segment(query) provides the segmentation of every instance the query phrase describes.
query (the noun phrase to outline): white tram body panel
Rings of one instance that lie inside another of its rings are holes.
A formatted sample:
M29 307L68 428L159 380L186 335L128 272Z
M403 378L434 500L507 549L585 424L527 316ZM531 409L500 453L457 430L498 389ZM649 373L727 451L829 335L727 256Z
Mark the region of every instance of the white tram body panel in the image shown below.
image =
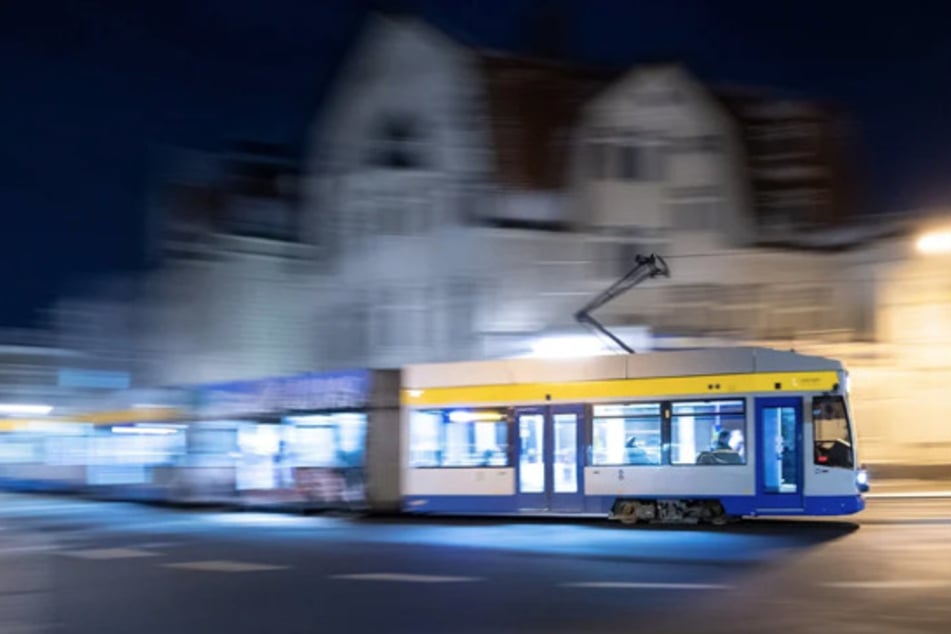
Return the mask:
M453 495L465 491L468 495L485 496L512 496L515 489L515 470L511 468L456 468L454 469L412 469L407 471L405 487L407 491L412 491L417 495Z
M670 496L678 496L688 492L693 495L713 496L722 494L737 495L753 495L752 474L752 464L718 467L713 473L702 467L680 466L673 469L667 466L585 467L585 494L597 496L622 496L644 494Z

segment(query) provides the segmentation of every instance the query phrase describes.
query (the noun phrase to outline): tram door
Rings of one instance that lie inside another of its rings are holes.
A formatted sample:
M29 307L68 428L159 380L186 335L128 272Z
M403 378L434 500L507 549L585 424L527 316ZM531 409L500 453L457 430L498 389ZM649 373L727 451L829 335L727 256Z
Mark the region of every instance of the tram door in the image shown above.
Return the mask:
M798 510L803 509L803 451L802 398L763 398L756 400L757 464L757 504L760 508Z
M570 512L583 510L583 454L581 450L583 430L583 408L579 406L551 406L534 408L520 408L515 411L515 437L517 509L529 511L557 511Z

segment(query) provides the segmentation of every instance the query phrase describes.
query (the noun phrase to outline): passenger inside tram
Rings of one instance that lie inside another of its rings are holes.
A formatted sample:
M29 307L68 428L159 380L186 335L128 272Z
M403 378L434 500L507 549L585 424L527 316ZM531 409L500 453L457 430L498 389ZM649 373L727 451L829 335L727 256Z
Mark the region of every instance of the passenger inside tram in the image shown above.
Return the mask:
M702 452L698 455L697 464L743 464L742 456L738 453L731 444L732 431L728 430L721 430L719 434L712 450Z
M482 455L482 466L488 467L489 466L505 466L506 462L506 455L504 451L497 446L485 449Z
M627 456L627 464L653 464L654 462L644 448L639 445L636 436L631 436L625 444Z

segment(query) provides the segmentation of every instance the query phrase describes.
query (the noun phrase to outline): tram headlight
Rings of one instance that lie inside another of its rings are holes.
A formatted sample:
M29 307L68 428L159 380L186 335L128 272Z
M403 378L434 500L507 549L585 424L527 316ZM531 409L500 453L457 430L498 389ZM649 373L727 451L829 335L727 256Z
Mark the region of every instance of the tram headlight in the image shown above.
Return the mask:
M860 492L867 492L869 489L869 479L867 470L864 468L862 468L857 471L856 476L856 483L858 488Z

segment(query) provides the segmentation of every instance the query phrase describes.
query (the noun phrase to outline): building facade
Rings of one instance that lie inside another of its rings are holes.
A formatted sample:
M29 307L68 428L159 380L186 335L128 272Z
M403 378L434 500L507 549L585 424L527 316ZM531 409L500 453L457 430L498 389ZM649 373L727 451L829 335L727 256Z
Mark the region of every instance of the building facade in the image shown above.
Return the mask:
M591 283L586 283L590 257L576 232L579 220L566 192L571 137L582 103L608 81L606 74L568 66L485 53L465 48L420 22L379 18L372 21L352 51L322 118L315 124L306 211L324 248L321 255L329 283L321 326L328 346L321 355L329 364L390 365L414 361L462 359L508 352L552 323L566 323ZM563 295L574 292L580 295L566 302ZM561 290L554 289L555 276L561 279Z
M925 454L919 444L944 433L930 429L915 441L896 433L901 386L915 384L926 402L940 390L951 312L941 288L943 259L919 257L905 237L829 232L856 214L833 118L817 106L745 95L741 99L710 88L677 65L647 65L622 74L474 50L417 21L376 17L355 44L313 128L303 172L265 148L245 148L222 157L194 155L181 162L183 175L168 178L160 232L161 267L136 279L133 292L79 306L65 327L103 356L122 350L138 385L176 385L355 367L394 367L409 363L531 354L545 338L585 335L572 316L588 299L628 271L636 255L655 252L667 258L673 276L649 282L601 310L599 319L650 347L749 342L842 355L855 368L856 394L861 394L862 440L874 460Z

